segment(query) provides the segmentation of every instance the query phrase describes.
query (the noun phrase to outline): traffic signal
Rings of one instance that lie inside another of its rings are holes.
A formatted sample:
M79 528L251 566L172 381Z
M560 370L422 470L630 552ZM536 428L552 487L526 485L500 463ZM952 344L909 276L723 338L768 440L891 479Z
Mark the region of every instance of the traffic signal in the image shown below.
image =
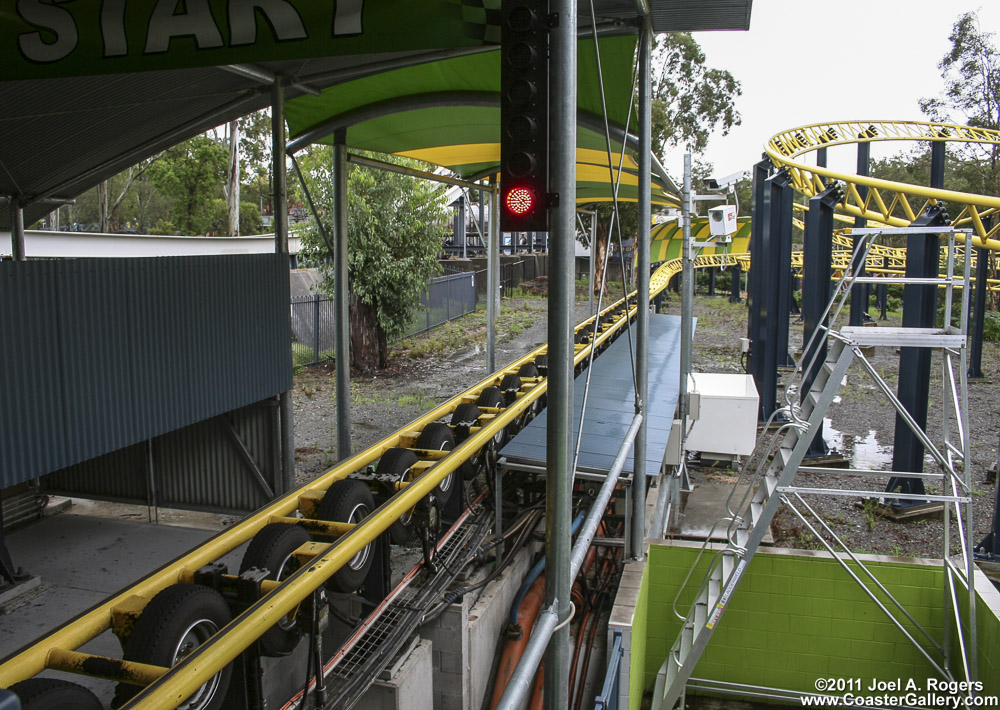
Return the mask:
M548 2L544 0L502 0L501 51L501 230L506 231L548 231L548 86L549 82L548 21Z

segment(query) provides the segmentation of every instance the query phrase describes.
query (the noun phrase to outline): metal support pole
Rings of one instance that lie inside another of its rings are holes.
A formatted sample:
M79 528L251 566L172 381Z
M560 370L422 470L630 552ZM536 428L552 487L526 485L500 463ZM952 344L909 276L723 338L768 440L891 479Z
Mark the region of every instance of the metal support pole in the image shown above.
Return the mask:
M772 165L766 158L753 166L753 193L750 242L751 268L747 276L748 336L750 347L747 360L748 372L753 378L760 397L758 417L760 421L765 421L774 409L775 390L774 373L769 373L764 366L765 326L767 314L765 295L769 276L769 258L770 236L768 226L770 215L770 192L767 188L767 181Z
M571 469L573 436L574 368L573 323L575 280L575 240L577 100L577 3L573 0L551 0L549 10L559 20L550 31L550 58L549 189L555 206L549 209L551 269L550 275L548 335L549 345L546 487L546 555L549 562L545 588L546 607L555 604L559 622L567 621L570 613L570 565L573 473ZM567 624L554 633L545 656L544 707L548 710L563 710L569 706L568 687L571 641Z
M496 319L499 313L499 292L500 288L499 259L499 253L501 234L499 226L499 190L497 186L495 176L490 176L490 225L486 242L487 258L487 331L486 336L487 372L492 373L496 371L495 349L495 337Z
M834 209L840 196L838 187L830 187L809 200L809 210L806 220L804 240L802 309L803 329L803 348L802 361L807 369L803 371L800 401L804 399L822 367L827 355L827 342L822 333L816 334L817 329L827 325L826 309L831 297L831 269ZM806 457L822 457L830 453L824 439L821 422L807 452Z
M864 321L864 316L867 312L868 301L867 294L867 283L855 283L851 289L851 297L849 315L849 325L854 326L862 326ZM870 152L871 145L869 141L857 143L857 166L856 173L861 176L869 176ZM858 247L860 242L864 237L856 234L853 238L852 250L856 260L852 265L854 275L860 277L865 275L865 268L863 252ZM858 191L861 198L866 198L868 193L868 186L858 185ZM866 227L866 220L862 217L855 217L855 227ZM858 138L863 138L867 135L862 133Z
M463 255L466 253L466 242L467 238L466 231L466 211L464 194L459 198L455 214L455 219L453 233L453 242L454 246L461 246Z
M981 369L984 326L990 257L990 250L980 248L976 251L977 257L976 287L973 313L968 372L968 378L982 379L984 376ZM971 253L971 244L967 244L967 253Z
M336 324L335 339L336 361L337 425L337 444L338 460L342 461L351 456L350 357L350 343L349 330L350 324L348 266L348 175L346 131L338 131L335 136L333 164L334 200L334 280Z
M646 418L648 392L649 328L650 235L651 217L651 56L652 32L647 19L639 33L638 65L638 119L639 143L638 172L638 225L635 245L637 258L636 269L637 312L636 323L636 392L635 413L643 417L635 442L632 489L632 557L639 560L644 557L646 480L647 427Z
M273 196L274 228L275 232L275 252L285 256L283 264L290 269L287 221L287 198L286 145L284 105L284 85L277 80L271 87L272 106L271 111ZM295 487L294 424L293 406L290 390L279 394L278 398L280 426L281 473L275 472L276 485L279 478L283 493ZM290 275L289 273L288 289L284 297L285 305L289 302L291 295Z
M742 271L741 267L738 263L730 267L730 277L731 281L730 286L730 292L729 303L742 303L741 292L741 287Z
M11 252L13 261L24 261L26 258L23 217L23 210L20 199L15 196L11 196L8 203L8 207L11 221Z
M479 217L478 226L480 242L485 246L486 242L484 238L486 228L485 215L485 191L481 186L478 192L478 197ZM463 259L468 257L467 241L463 246Z
M768 319L768 325L773 327L775 336L774 367L794 367L795 364L789 353L789 316L792 310L792 276L791 265L792 243L792 226L794 194L790 177L785 171L781 171L771 178L772 192L772 210L776 210L770 222L773 236L777 239L777 257L774 274L776 278L773 288L776 292L772 296L774 308L768 311L775 313L776 318Z
M921 429L926 429L931 365L931 350L927 348L904 347L900 349L897 397ZM925 234L911 234L907 236L906 263L905 278L937 278L939 270L939 236L933 232ZM933 328L936 321L937 286L905 283L903 299L904 304L902 322L903 327ZM897 412L895 426L892 465L892 471L919 473L923 471L924 445ZM888 482L886 491L920 495L925 493L924 479L893 476ZM933 142L932 147L931 188L943 188L945 143ZM945 214L941 206L933 206L913 222L911 226L946 226Z
M687 417L689 412L688 380L691 370L693 327L693 298L694 294L693 283L694 279L691 228L691 206L692 202L691 179L692 158L690 152L684 155L684 165L681 207L682 237L682 264L681 285L682 285L680 375L678 404L681 423L681 446L682 458L688 427Z
M596 208L591 216L590 249L588 287L588 316L594 315L595 311L594 289L595 285L595 260L597 231L598 213Z

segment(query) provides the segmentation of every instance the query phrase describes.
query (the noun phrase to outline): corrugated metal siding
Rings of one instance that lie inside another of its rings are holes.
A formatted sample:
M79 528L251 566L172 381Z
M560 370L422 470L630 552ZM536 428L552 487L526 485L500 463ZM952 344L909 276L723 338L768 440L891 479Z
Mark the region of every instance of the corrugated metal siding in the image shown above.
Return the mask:
M219 418L213 418L152 439L152 476L150 475L149 442L142 442L53 473L42 478L41 484L43 492L71 496L79 496L149 505L155 500L157 506L235 513L245 513L261 507L270 499L247 468L223 429ZM273 490L280 476L275 467L275 456L278 440L275 416L277 403L273 398L223 415L230 421Z
M276 395L291 387L290 326L288 303L288 266L285 256L266 254L152 259L9 262L0 263L0 300L3 304L0 334L0 487L5 487L116 450Z

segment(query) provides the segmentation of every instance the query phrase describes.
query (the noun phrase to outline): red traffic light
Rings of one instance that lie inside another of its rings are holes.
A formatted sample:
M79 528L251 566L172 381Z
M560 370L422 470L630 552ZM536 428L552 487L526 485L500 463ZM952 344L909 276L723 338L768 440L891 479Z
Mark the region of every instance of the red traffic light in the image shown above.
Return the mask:
M506 208L514 215L520 216L528 214L534 208L535 204L534 193L526 187L513 187L507 194L505 200Z

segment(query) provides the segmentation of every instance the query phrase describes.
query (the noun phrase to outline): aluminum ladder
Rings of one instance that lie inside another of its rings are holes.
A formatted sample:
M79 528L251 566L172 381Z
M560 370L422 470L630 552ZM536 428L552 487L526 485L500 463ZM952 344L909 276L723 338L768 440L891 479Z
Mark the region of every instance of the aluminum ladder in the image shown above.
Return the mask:
M841 385L854 357L856 344L830 331L826 358L800 405L790 403L779 411L789 417L790 421L782 425L772 441L781 441L769 464L763 465L742 484L746 489L743 499L730 519L725 548L716 552L699 589L694 603L683 620L682 629L658 671L653 696L652 710L671 710L682 696L687 682L710 639L746 568L760 544L780 503L779 487L790 484Z

